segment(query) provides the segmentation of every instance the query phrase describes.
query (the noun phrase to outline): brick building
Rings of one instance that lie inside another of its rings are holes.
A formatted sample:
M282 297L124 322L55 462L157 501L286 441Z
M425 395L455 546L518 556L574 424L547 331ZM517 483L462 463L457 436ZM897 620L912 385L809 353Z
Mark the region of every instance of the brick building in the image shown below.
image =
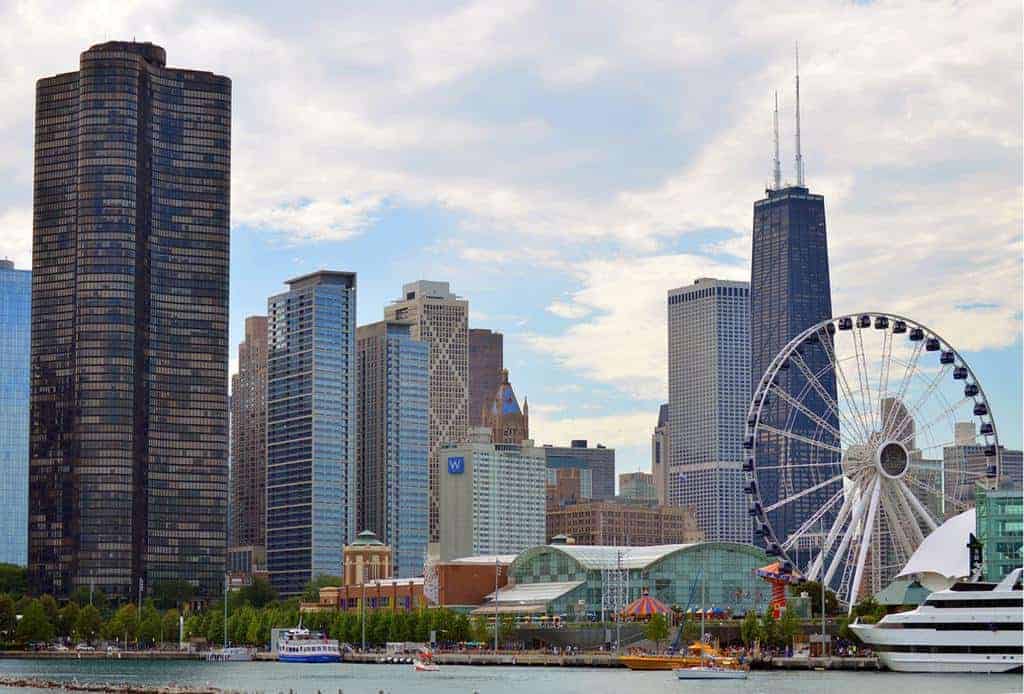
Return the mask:
M580 545L604 545L645 546L671 544L686 544L701 541L704 536L697 523L693 510L689 508L637 505L603 501L594 501L549 510L547 514L547 540L559 535L565 535L572 538Z

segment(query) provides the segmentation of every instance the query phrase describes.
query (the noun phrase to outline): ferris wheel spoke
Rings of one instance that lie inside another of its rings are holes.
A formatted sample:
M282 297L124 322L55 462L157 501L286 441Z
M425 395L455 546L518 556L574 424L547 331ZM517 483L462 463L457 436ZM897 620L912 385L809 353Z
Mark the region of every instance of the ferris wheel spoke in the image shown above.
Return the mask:
M849 524L847 525L839 546L827 571L823 580L826 585L831 584L832 579L837 569L846 558L847 550L859 524L866 507L868 501L869 495L860 490L857 500L852 511Z
M756 466L755 471L784 470L799 468L828 468L835 469L841 462L837 459L832 459L834 460L809 463L784 464L776 465Z
M816 580L822 569L824 561L848 517L853 506L853 501L855 494L851 493L843 495L843 503L832 525L824 542L808 573L808 580Z
M776 385L771 387L769 390L774 393L820 427L832 434L837 442L841 441L841 432L833 426L819 415L808 408L801 402Z
M943 365L926 387L915 403L910 411L911 414L922 411L925 404L936 391L938 387L947 374L949 369L949 365ZM961 399L960 403L964 402L967 398Z
M967 402L974 399L970 397L963 397L958 401L950 405L928 422L925 426L898 440L898 442L904 445L913 439L930 430L941 423L949 423L949 418Z
M858 432L864 441L864 433L863 424L857 416L851 411L848 416L841 411L835 398L830 395L800 355L794 352L790 358L802 373L807 381L829 409L843 425ZM839 371L830 356L833 372ZM827 347L825 352L829 354Z
M881 480L876 478L872 490L870 503L861 538L856 567L848 599L851 611L856 601L863 575L864 565L867 557L869 544L872 535L875 517L877 512L879 501Z
M923 542L924 537L917 519L902 491L897 484L893 492L894 498L901 509L902 517L908 521L907 524L913 537L911 538L914 543L913 547L918 547Z
M830 360L837 376L836 380L839 388L843 391L843 396L849 404L850 412L855 418L862 442L868 441L871 433L869 422L861 412L858 402L854 397L845 373L833 347L828 345L828 341L819 340Z
M883 509L889 521L888 525L895 540L894 544L898 544L900 549L903 553L905 560L914 552L914 546L904 530L904 524L907 519L899 503L897 489L887 484L883 491L882 500ZM916 523L911 516L910 521Z
M906 392L912 380L912 376L916 371L916 366L924 347L923 341L914 342L914 347L910 358L905 364L905 369L896 398L896 402L905 409L904 400L906 396ZM897 417L897 408L893 407L886 419L885 425L883 428L883 438L887 438L890 427L895 425L894 419ZM906 419L911 419L908 411Z
M932 516L909 488L903 480L899 480L899 488L904 498L928 527L930 531L934 531L938 526Z
M798 529L791 533L782 546L783 550L787 550L793 546L808 530L818 523L823 516L839 501L843 498L844 491L841 487L837 492L809 517Z
M858 327L854 333L854 340L858 379L861 389L862 404L864 404L870 431L875 431L875 417L876 413L874 405L870 383L870 372L868 368L866 352L863 342L863 329Z
M813 438L792 432L779 429L763 423L761 423L760 428L765 431L793 440L798 441L842 455L842 449L819 441Z
M764 508L764 512L770 512L782 507L796 500L834 483L839 482L844 479L844 475L840 474L800 491Z
M889 378L892 360L891 358L892 344L892 334L887 330L882 333L883 346L882 347L882 364L879 370L879 384L878 388L879 400L879 406L881 409L881 402L888 390ZM881 429L883 431L885 422L881 422L882 416L881 410L879 414Z

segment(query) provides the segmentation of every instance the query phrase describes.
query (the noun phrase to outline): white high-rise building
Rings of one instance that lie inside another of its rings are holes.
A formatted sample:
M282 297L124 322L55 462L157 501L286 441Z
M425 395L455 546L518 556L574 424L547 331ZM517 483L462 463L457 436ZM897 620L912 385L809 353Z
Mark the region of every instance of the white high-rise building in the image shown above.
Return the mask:
M749 543L752 539L752 526L747 512L743 490L742 440L750 393L749 283L701 278L692 285L668 291L669 438L668 504L693 507L706 539Z
M544 544L546 531L546 505L545 486L548 476L545 451L527 439L518 444L492 442L492 430L486 427L474 427L469 430L467 442L440 448L442 463L439 479L441 514L439 529L440 557L445 561L465 556L517 554L529 548Z
M452 293L448 283L422 280L403 285L403 297L385 308L385 319L409 321L411 325L411 338L429 345L429 513L430 542L438 541L438 481L439 447L444 444L456 444L464 441L467 432L469 389L468 336L468 302Z

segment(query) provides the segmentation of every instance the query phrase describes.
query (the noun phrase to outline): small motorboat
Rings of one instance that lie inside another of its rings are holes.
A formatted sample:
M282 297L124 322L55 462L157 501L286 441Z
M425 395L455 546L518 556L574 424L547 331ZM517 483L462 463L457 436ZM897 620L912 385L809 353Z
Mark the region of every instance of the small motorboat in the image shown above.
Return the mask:
M413 661L415 672L437 672L441 669L432 661L432 653L428 650L422 650Z
M683 680L704 680L733 679L747 679L747 671L744 669L703 665L686 668L680 668L675 671L678 679Z

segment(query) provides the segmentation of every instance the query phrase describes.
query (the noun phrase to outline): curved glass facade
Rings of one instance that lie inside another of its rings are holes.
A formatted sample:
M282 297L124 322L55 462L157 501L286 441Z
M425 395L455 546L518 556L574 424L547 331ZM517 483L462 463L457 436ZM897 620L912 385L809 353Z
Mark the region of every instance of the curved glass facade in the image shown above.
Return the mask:
M59 595L92 585L110 595L134 596L139 586L184 579L204 593L219 593L224 569L227 479L227 352L231 91L230 79L210 73L166 68L164 49L149 43L110 42L92 47L81 55L80 71L41 80L37 83L34 208L29 563L34 589Z
M519 555L509 569L514 584L557 583L584 581L582 585L551 602L547 609L550 614L568 614L580 599L585 601L587 611L600 614L604 581L603 570L617 568L619 552L622 552L622 565L628 572L628 601L638 598L645 591L668 605L678 605L684 609L713 607L732 610L733 614L742 614L749 610L764 611L770 600L770 587L754 573L770 561L763 551L751 545L721 542L654 547L588 547L568 545L549 545L533 548ZM706 581L705 598L702 605L702 581Z
M10 261L0 260L0 529L0 563L25 565L27 557L28 439L30 321L31 307L31 272L24 270L16 270Z

